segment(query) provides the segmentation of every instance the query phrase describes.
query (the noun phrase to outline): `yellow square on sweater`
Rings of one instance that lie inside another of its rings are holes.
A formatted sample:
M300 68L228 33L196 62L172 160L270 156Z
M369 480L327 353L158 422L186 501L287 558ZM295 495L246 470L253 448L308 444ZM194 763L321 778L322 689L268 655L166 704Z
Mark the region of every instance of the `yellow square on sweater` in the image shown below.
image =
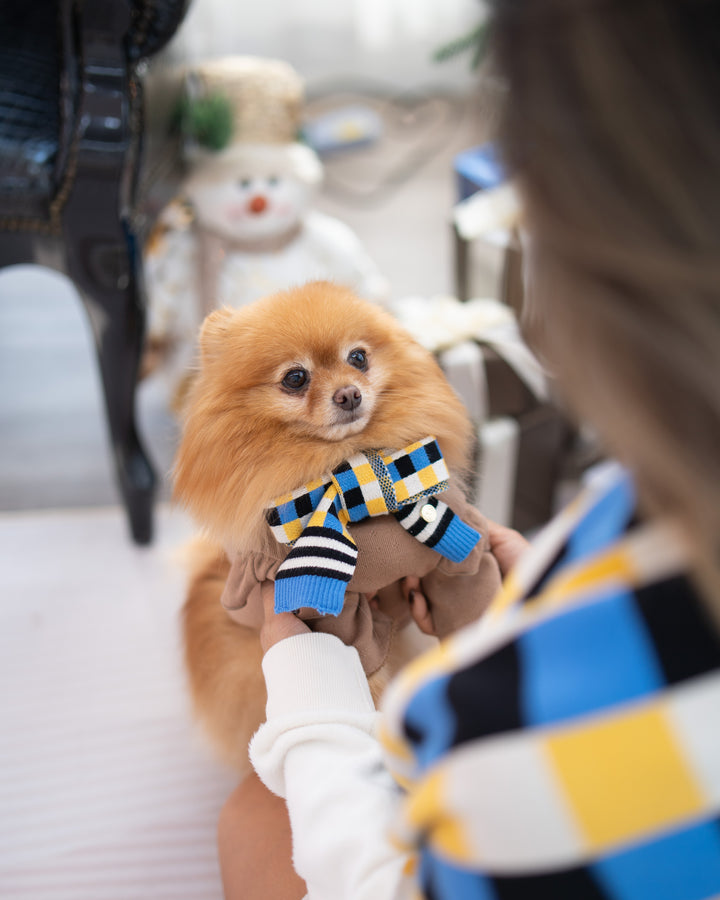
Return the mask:
M545 744L568 802L592 849L597 849L634 838L700 812L702 808L701 792L684 759L660 707L644 707L619 716L547 737Z

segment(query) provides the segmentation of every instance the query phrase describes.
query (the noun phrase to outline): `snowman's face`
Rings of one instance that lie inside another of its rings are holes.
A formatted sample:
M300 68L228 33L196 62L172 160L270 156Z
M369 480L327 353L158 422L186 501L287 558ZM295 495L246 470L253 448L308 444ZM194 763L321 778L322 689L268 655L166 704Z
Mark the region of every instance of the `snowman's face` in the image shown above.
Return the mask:
M282 235L299 223L310 205L311 188L290 174L253 174L239 167L221 166L197 173L187 184L186 192L194 207L198 222L230 239L248 241Z

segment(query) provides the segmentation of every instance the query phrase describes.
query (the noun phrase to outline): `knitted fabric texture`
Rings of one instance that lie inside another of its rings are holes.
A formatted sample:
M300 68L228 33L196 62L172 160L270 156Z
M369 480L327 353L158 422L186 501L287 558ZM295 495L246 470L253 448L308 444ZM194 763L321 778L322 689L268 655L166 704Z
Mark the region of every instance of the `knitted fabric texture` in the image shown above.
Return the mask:
M276 539L293 547L275 576L275 612L292 611L309 606L324 614L338 615L342 609L345 590L354 573L358 552L347 525L370 517L392 513L409 534L453 562L464 561L480 539L480 535L457 516L436 495L448 488L448 471L438 445L432 436L388 455L374 451L360 452L341 464L330 475L307 484L289 494L276 498L268 508L267 521Z

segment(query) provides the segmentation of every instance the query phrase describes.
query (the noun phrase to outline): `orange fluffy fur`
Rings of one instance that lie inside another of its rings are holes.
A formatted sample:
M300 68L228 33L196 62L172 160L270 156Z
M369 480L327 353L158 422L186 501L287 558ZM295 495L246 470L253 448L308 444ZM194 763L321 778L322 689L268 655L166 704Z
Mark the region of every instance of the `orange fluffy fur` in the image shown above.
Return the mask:
M464 407L446 381L432 355L416 343L389 314L335 284L316 282L269 297L238 310L222 309L209 315L200 334L201 366L187 401L184 428L175 468L175 492L210 538L196 558L184 615L186 663L196 709L225 758L242 768L246 763L246 741L262 719L265 699L257 634L232 622L219 602L228 567L225 554L253 548L266 528L264 509L272 499L326 473L362 449L398 449L428 435L435 435L455 480L462 480L468 468L472 432ZM332 397L347 385L357 389L363 398L356 410L344 411ZM300 391L283 384L286 373L301 370L308 375ZM351 354L360 348L366 356L366 369L351 363Z

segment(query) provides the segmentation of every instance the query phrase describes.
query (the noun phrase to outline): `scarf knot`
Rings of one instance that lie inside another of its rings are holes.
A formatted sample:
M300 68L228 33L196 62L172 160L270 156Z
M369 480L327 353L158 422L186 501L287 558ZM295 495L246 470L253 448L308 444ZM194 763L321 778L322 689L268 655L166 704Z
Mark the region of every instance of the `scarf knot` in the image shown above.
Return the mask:
M324 614L338 615L342 609L345 590L354 573L358 555L356 545L347 526L374 516L392 514L412 536L454 562L464 561L481 537L436 496L448 488L448 471L436 440L431 436L393 453L370 451L360 452L338 466L333 472L273 501L266 513L268 524L277 540L293 548L277 571L275 583L275 612L311 607Z

